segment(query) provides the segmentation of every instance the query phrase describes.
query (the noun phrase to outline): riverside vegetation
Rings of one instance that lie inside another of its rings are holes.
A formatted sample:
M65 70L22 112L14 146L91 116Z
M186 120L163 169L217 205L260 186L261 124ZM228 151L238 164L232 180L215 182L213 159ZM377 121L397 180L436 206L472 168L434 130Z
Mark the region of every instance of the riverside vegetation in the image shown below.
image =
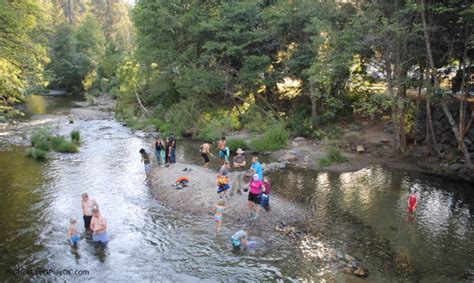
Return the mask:
M70 133L71 141L67 141L65 137L51 134L49 130L45 129L40 129L33 134L31 138L31 143L32 147L26 150L26 155L38 159L45 159L48 151L52 150L57 152L66 153L75 153L79 151L78 147L80 143L80 132L75 130Z
M224 133L245 130L254 136L248 146L258 151L276 150L285 146L287 137L294 136L321 139L333 137L339 123L346 121L390 121L392 126L393 148L403 154L411 151L417 133L424 132L425 139L415 144L426 146L428 155L439 156L430 111L420 112L421 105L442 108L450 127L454 154L460 153L465 167L472 166L472 152L465 138L473 121L474 109L468 100L473 87L472 77L474 4L467 0L439 1L418 0L414 1L268 1L264 0L185 3L181 1L142 0L131 6L123 1L103 1L31 0L16 2L0 0L0 22L5 29L1 34L0 69L0 121L5 121L21 113L14 107L29 93L51 89L63 89L73 93L84 93L90 102L99 94L110 94L117 99L116 116L132 128L157 128L161 133L189 136L200 139L214 140ZM422 128L418 126L419 115L425 115L428 126ZM458 111L453 113L448 106L455 103Z

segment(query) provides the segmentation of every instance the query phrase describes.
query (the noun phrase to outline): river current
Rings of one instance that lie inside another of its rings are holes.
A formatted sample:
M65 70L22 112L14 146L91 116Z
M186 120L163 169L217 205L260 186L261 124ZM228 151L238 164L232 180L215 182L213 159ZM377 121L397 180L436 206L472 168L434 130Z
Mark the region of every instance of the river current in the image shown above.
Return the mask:
M58 113L52 127L66 136L72 129L80 130L83 141L78 154L51 153L47 161L38 161L25 157L23 146L7 145L0 152L0 281L15 281L31 279L86 281L136 281L151 280L175 282L218 281L353 281L357 278L342 274L310 257L301 245L283 236L276 234L265 236L266 248L245 254L232 254L227 238L240 227L225 223L222 236L215 236L213 218L200 215L188 215L168 208L153 197L144 179L144 173L138 152L140 147L150 147L149 141L145 141L114 120L75 121L72 125L66 115L70 100L57 103L58 98L35 97L28 107L35 115L32 119L41 119L43 114ZM370 275L365 281L373 282L407 280L436 281L440 282L472 280L474 271L474 194L471 184L453 182L428 176L374 166L356 172L342 173L325 173L292 168L271 174L274 186L274 192L307 208L314 216L306 225L308 230L359 258L369 267ZM104 251L99 249L83 238L75 252L67 245L66 234L69 217L76 217L82 229L80 195L86 191L98 201L102 212L108 221L110 240L109 247ZM407 218L406 199L410 187L419 188L421 200L415 219ZM190 162L200 162L195 142L180 142L178 159ZM384 260L391 263L407 262L415 277L406 277L380 262ZM54 273L42 274L46 270Z

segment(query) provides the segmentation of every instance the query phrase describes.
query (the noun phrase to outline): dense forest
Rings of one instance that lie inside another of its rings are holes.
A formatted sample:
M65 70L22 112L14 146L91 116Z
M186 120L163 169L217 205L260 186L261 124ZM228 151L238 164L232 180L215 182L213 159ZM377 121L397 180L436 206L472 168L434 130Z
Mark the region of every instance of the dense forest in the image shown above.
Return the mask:
M83 93L90 99L105 92L117 98L117 117L133 127L155 126L162 132L196 136L205 139L214 139L226 132L243 129L263 134L267 141L285 141L290 134L316 138L333 135L338 130L334 125L347 121L384 119L391 122L396 148L404 153L416 132L423 132L427 144L436 152L436 139L430 110L433 104L441 107L466 165L471 166L471 157L465 138L474 116L474 109L467 99L473 90L472 61L474 54L474 3L466 0L431 1L427 0L280 1L276 0L212 1L138 0L133 6L122 1L52 0L30 0L18 1L0 0L0 111L3 118L16 114L14 104L20 102L25 95L46 89L61 89L76 93ZM427 128L419 128L417 124L420 107L425 107ZM453 103L457 109L455 113L451 111Z

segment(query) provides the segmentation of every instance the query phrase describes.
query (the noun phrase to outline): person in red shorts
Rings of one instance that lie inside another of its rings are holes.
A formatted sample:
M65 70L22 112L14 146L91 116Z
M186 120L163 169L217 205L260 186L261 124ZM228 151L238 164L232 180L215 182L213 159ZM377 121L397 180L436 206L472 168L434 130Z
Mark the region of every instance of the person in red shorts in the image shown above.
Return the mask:
M408 212L411 213L415 213L419 198L417 194L417 192L416 188L411 188L409 197L408 198Z

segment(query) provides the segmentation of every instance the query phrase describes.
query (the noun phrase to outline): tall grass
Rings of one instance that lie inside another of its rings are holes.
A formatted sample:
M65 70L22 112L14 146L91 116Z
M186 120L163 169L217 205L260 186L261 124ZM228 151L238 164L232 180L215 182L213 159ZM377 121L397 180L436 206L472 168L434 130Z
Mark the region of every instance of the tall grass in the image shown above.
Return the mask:
M30 148L26 151L26 155L38 159L45 159L46 155L48 151L53 150L57 152L68 153L73 153L78 152L78 147L76 143L70 142L66 140L64 136L53 135L46 129L37 130L32 136L31 139L32 148ZM80 140L80 136L79 132L73 134L74 130L71 134L71 140L76 141L78 137Z
M249 149L249 147L245 141L246 140L240 139L228 139L227 141L227 145L230 149L232 153L233 152L235 153L238 148L242 148L240 149L245 150Z
M74 131L71 131L70 135L71 139L72 142L79 143L81 138L80 137L80 132L76 130L72 130Z
M258 152L269 151L273 151L281 149L286 147L289 136L289 133L283 123L278 123L267 128L263 135L261 139L254 139L251 144L253 149Z

